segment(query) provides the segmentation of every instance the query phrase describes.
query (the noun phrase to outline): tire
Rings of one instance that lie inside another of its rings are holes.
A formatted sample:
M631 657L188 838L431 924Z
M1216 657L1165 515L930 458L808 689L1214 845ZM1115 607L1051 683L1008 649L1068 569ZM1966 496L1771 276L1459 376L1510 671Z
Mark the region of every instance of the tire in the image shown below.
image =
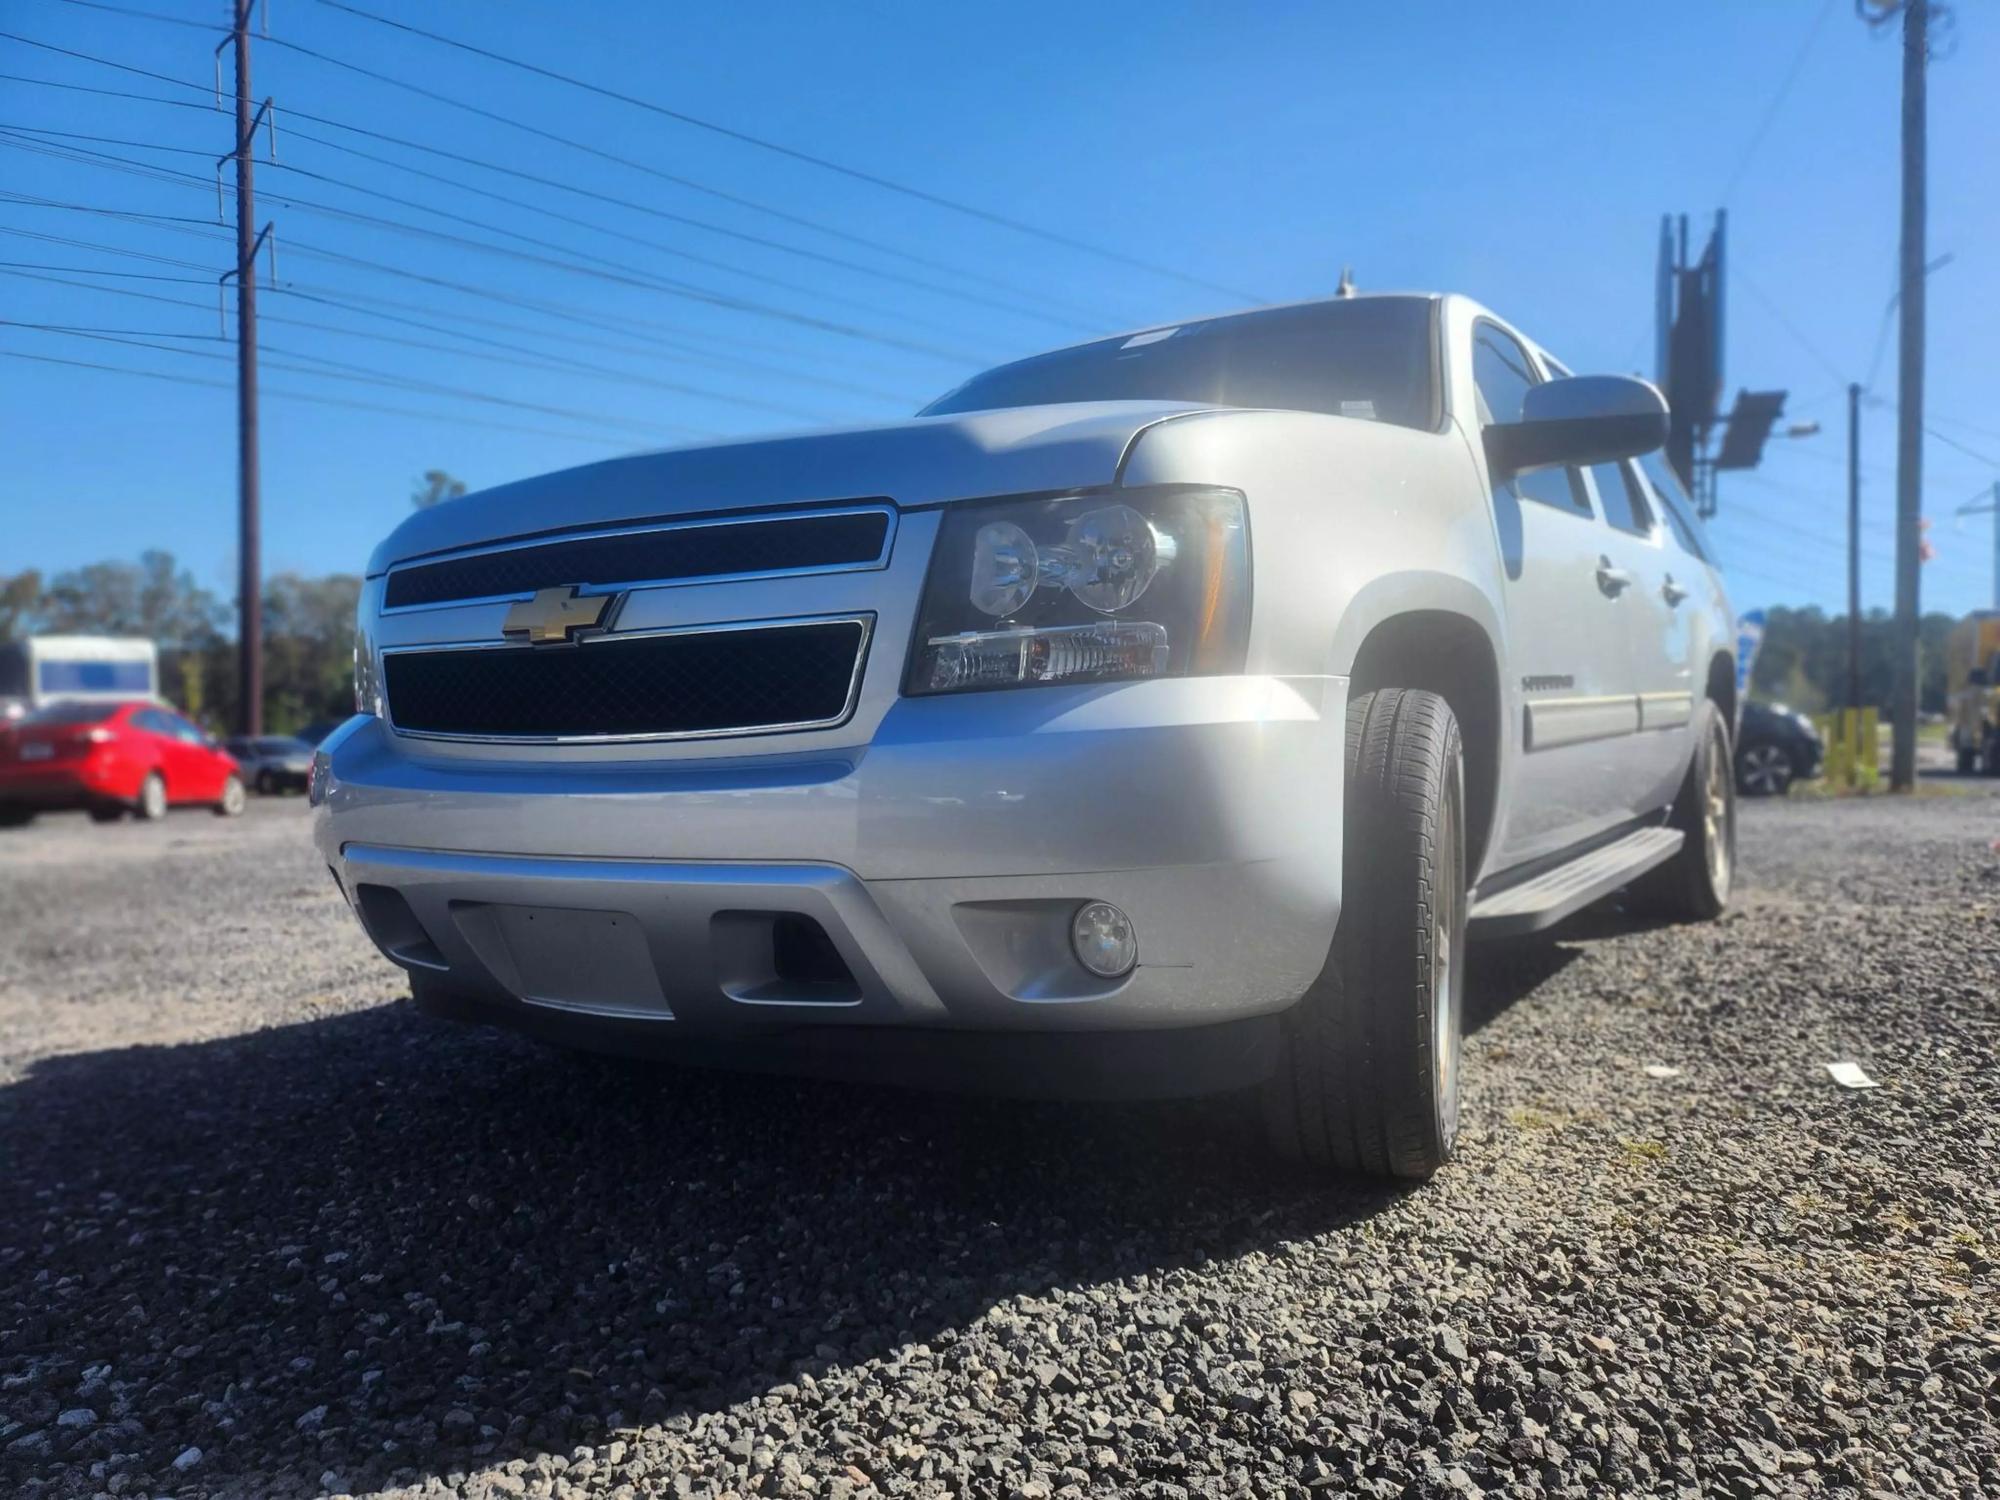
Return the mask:
M1788 793L1795 774L1791 756L1780 745L1767 741L1743 747L1738 753L1736 763L1738 788L1743 794L1757 796L1782 796Z
M168 803L164 779L156 770L146 776L136 800L134 810L137 817L144 821L159 821L167 815Z
M270 796L278 791L270 772L259 772L255 780L255 791L260 796Z
M1956 773L1965 777L1973 774L1978 770L1979 758L1976 750L1968 748L1958 748L1956 752Z
M0 804L0 828L11 828L22 827L32 822L36 814L33 808L25 806Z
M1409 1179L1426 1179L1450 1158L1457 1134L1466 917L1462 746L1456 719L1442 697L1424 692L1384 688L1351 701L1347 717L1342 909L1325 969L1284 1019L1283 1056L1263 1095L1270 1142L1280 1154L1329 1172Z
M223 817L237 817L244 812L247 800L244 784L239 776L232 773L225 780L220 798L213 808L216 814Z
M1675 921L1707 921L1718 917L1728 904L1735 867L1736 786L1731 772L1730 729L1714 700L1703 700L1696 715L1696 746L1689 770L1669 815L1669 824L1686 835L1682 848L1671 860L1647 873L1631 887L1630 903L1637 911Z
M120 821L125 815L127 810L120 804L105 804L89 807L88 815L93 822L104 824Z

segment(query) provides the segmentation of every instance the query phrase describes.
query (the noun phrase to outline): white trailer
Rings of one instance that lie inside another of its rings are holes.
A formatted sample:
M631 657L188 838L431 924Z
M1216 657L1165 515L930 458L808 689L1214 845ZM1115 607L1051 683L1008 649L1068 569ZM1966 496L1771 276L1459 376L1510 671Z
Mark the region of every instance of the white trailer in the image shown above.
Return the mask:
M158 698L158 664L156 644L145 639L74 635L46 635L0 644L0 719L21 717L52 702L76 700L115 701Z

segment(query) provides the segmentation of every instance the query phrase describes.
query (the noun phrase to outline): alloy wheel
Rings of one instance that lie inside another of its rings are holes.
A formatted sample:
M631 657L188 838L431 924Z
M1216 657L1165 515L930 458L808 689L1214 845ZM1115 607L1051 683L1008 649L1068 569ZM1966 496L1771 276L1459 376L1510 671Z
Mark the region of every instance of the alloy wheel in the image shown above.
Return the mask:
M1439 819L1438 846L1452 852L1439 862L1444 871L1434 888L1432 907L1431 961L1432 995L1432 1058L1439 1115L1440 1142L1447 1154L1454 1144L1459 1112L1459 1081L1462 1040L1462 995L1463 971L1458 952L1464 930L1460 912L1463 880L1457 876L1459 831L1456 798L1446 798Z
M1789 758L1778 745L1760 744L1746 748L1741 755L1741 778L1744 789L1756 795L1779 795L1785 792L1793 778Z
M1702 826L1708 874L1712 888L1719 897L1727 897L1730 881L1731 840L1730 763L1727 735L1718 723L1711 736L1702 805Z

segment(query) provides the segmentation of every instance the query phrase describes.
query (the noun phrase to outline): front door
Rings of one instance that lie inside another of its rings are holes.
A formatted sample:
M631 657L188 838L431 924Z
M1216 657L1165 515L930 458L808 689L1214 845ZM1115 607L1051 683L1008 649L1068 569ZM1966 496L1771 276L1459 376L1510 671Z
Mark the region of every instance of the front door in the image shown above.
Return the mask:
M1705 569L1674 547L1635 467L1627 462L1595 466L1587 472L1615 555L1631 578L1627 624L1633 686L1638 694L1638 731L1631 745L1629 807L1634 815L1652 812L1672 801L1689 761L1694 705L1706 685L1694 676L1706 654L1696 649L1694 625L1703 618L1709 581Z
M1506 830L1493 868L1500 869L1550 855L1611 829L1631 816L1632 742L1639 725L1639 702L1631 670L1635 579L1616 556L1613 535L1596 516L1581 476L1560 468L1527 473L1491 489L1503 554L1510 661L1521 705L1518 721L1507 727L1520 751ZM1474 327L1473 371L1481 423L1519 420L1526 391L1542 377L1522 342L1484 319Z

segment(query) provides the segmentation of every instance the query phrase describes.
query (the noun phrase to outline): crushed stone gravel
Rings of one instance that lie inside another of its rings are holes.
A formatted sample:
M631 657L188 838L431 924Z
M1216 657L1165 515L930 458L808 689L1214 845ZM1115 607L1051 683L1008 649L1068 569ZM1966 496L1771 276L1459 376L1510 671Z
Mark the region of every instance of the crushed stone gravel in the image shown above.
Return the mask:
M1026 1105L617 1066L416 1017L312 855L299 802L261 801L236 823L183 814L148 828L52 817L0 836L0 1494L11 1496L961 1496L2000 1495L2000 797L1988 782L1917 800L1746 804L1737 906L1712 926L1646 928L1601 909L1543 939L1474 954L1462 1157L1423 1189L1318 1184L1267 1163L1237 1101L1142 1107ZM1825 1064L1858 1062L1879 1087L1843 1090Z

